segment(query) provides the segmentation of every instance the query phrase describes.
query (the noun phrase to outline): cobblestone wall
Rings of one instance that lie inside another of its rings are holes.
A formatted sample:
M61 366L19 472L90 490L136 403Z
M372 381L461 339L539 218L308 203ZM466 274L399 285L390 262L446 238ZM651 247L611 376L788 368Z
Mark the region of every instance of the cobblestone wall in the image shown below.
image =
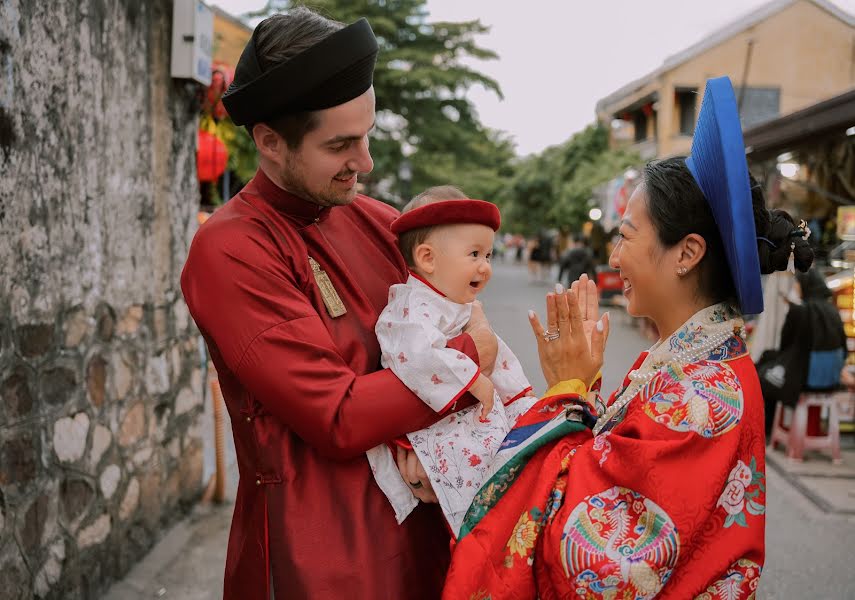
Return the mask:
M93 599L137 560L201 492L202 448L199 420L203 384L195 332L178 288L178 277L195 225L197 193L194 158L197 105L195 85L169 79L172 1L166 0L0 0L0 599L36 598Z

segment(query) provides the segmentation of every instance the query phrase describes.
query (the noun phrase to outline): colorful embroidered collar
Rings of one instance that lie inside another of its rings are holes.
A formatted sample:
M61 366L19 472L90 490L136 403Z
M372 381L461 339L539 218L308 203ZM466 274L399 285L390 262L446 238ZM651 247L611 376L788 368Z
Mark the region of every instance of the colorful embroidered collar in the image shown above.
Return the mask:
M641 365L628 374L629 383L617 396L614 401L600 417L593 430L596 435L652 380L664 369L675 366L679 367L702 360L711 361L722 361L737 358L747 352L743 331L744 323L740 315L724 302L705 308L698 312L668 338L657 343L651 347Z

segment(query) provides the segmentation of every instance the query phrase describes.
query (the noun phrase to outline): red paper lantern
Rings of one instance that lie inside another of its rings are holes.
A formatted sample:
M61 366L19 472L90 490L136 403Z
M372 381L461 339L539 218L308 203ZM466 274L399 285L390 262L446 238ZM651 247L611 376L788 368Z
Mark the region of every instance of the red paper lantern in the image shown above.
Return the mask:
M197 172L198 180L202 182L214 182L222 175L225 170L228 159L228 151L224 143L213 134L205 131L198 130L196 161L197 163Z
M222 96L228 88L234 77L234 73L232 68L224 63L218 62L214 62L212 69L212 80L206 91L203 101L202 112L213 116L215 120L222 120L227 116L227 112L221 100Z
M203 108L203 112L209 112L217 120L223 119L227 114L223 104L221 98L228 86L225 76L221 71L215 70L212 74L212 81L207 90L205 102Z

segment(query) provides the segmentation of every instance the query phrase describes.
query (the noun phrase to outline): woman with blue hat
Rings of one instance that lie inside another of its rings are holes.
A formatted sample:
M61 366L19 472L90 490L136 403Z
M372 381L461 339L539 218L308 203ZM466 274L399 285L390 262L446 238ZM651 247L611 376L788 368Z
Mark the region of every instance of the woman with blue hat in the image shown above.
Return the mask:
M637 359L620 388L604 403L596 393L598 373L608 332L608 317L598 318L595 286L584 278L569 290L547 295L547 329L530 314L549 391L519 422L503 443L490 477L471 506L452 557L443 598L745 598L755 594L764 560L765 484L763 402L755 368L746 348L742 316L763 311L760 274L786 269L791 254L802 271L809 267L813 257L800 229L785 212L766 210L761 190L749 177L734 91L728 78L708 80L690 157L656 161L645 166L642 183L629 200L610 263L622 276L629 314L649 317L657 326L659 341Z

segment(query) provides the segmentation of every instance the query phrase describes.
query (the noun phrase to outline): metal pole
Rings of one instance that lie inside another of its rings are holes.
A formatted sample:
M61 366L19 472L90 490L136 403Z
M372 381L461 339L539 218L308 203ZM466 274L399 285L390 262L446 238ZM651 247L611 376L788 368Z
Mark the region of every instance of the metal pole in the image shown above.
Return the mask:
M210 382L214 413L215 445L216 467L214 479L213 502L222 503L225 498L225 481L226 475L225 452L225 427L224 404L223 398L217 375L215 370L211 369L212 376Z
M230 170L227 168L224 172L222 178L222 200L225 204L230 198Z
M753 38L749 38L747 42L746 58L743 73L738 102L738 111L741 117L745 92L752 54L754 42Z

